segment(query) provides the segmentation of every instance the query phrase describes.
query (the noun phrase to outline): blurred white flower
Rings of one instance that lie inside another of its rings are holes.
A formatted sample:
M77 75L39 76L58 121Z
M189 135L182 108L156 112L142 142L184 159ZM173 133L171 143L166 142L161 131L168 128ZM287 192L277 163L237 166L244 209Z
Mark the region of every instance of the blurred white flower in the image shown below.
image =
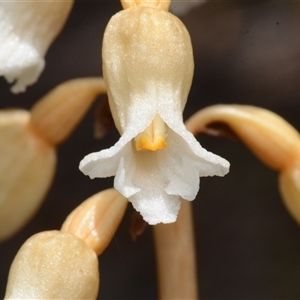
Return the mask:
M50 45L61 30L68 16L74 0L58 1L49 1L45 0L31 1L20 0L22 1L0 1L0 76L4 76L9 83L15 82L11 89L12 92L16 93L25 91L27 86L35 83L43 70L45 65L44 57Z

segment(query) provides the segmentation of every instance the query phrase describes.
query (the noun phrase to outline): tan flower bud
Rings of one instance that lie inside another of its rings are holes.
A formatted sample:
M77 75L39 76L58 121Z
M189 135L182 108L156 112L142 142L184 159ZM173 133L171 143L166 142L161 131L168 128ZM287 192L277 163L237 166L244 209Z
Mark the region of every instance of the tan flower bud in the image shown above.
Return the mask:
M248 147L258 158L268 166L280 172L279 177L279 187L284 203L289 211L296 221L300 224L300 135L292 126L279 116L267 110L258 107L237 105L215 105L201 110L188 119L186 123L187 128L195 134L206 131L211 125L216 124L225 123Z
M85 201L80 205L68 216L61 229L64 232L72 233L86 242L89 247L95 251L98 255L101 254L110 242L121 221L128 203L127 199L123 197L120 193L113 189L108 189L94 195Z
M0 113L0 212L0 242L8 238L23 226L38 208L50 185L52 180L56 164L56 157L55 148L49 144L32 132L29 127L30 117L30 113L22 110L2 110Z
M38 208L51 183L56 163L55 145L67 137L74 129L98 94L105 93L106 90L102 78L89 78L69 81L59 86L44 97L34 106L31 113L24 110L4 110L0 111L0 235L0 241L6 239L23 226Z
M98 260L96 255L83 241L71 234L57 231L48 231L36 234L27 240L20 249L11 265L6 292L5 299L96 299L99 285Z
M252 106L234 105L214 105L201 110L188 119L186 123L187 128L193 133L199 133L214 123L226 123L233 131L259 159L272 169L281 170L293 164L300 157L300 137L298 132L288 123L284 119L272 112L262 108Z

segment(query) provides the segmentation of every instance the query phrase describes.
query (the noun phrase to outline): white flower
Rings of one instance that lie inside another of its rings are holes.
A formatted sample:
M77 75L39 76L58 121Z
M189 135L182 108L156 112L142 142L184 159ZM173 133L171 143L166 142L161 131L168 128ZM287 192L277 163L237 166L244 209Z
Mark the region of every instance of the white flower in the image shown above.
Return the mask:
M48 48L62 28L66 20L72 6L74 0L58 1L50 1L46 0L32 1L20 0L22 1L0 1L0 76L4 76L9 83L16 81L11 90L15 93L25 91L27 86L36 82L45 65L44 56Z
M182 114L191 84L193 73L193 62L192 49L188 33L181 21L171 14L154 8L140 7L121 11L111 19L106 29L103 44L103 71L107 86L111 110L117 127L122 136L114 146L109 149L87 155L80 163L80 170L92 178L115 176L114 187L126 197L149 224L170 223L175 221L180 207L180 197L192 201L196 196L199 189L199 177L217 175L222 176L228 172L229 164L226 160L203 149L191 133L187 131L183 123Z

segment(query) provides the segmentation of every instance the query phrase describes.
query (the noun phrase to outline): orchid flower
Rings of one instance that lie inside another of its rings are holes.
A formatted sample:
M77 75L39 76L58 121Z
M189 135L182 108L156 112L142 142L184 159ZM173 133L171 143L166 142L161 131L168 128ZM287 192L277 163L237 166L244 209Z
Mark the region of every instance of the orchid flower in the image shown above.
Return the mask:
M175 222L180 206L180 197L187 200L193 200L199 191L199 176L225 175L229 170L229 163L224 159L205 150L186 128L183 122L182 113L186 103L192 80L194 66L191 42L187 30L179 19L164 9L139 5L121 11L113 16L107 26L104 36L102 53L103 59L103 73L108 92L109 102L115 124L121 136L118 142L111 148L87 155L80 163L79 169L91 178L115 176L114 187L131 202L136 210L140 212L146 222L151 224Z
M35 83L43 70L45 65L45 61L43 57L46 53L50 45L61 30L68 16L74 0L60 1L47 1L45 0L31 1L20 0L22 1L0 1L0 8L0 76L4 76L9 83L16 81L11 90L16 93L25 91L27 86Z

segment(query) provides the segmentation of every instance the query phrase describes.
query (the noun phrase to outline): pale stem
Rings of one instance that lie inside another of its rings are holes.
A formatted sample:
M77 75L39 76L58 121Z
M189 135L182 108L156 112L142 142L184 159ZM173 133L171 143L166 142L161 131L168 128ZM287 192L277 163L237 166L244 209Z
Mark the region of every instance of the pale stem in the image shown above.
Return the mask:
M170 4L171 1L169 0L121 0L121 4L123 8L123 9L127 9L132 8L144 6L149 7L153 7L162 10L168 11Z
M196 266L196 258L194 237L192 216L191 203L187 201L182 201L182 206L176 222L171 224L161 224L154 226L154 235L158 273L159 291L160 299L198 299L198 288Z

